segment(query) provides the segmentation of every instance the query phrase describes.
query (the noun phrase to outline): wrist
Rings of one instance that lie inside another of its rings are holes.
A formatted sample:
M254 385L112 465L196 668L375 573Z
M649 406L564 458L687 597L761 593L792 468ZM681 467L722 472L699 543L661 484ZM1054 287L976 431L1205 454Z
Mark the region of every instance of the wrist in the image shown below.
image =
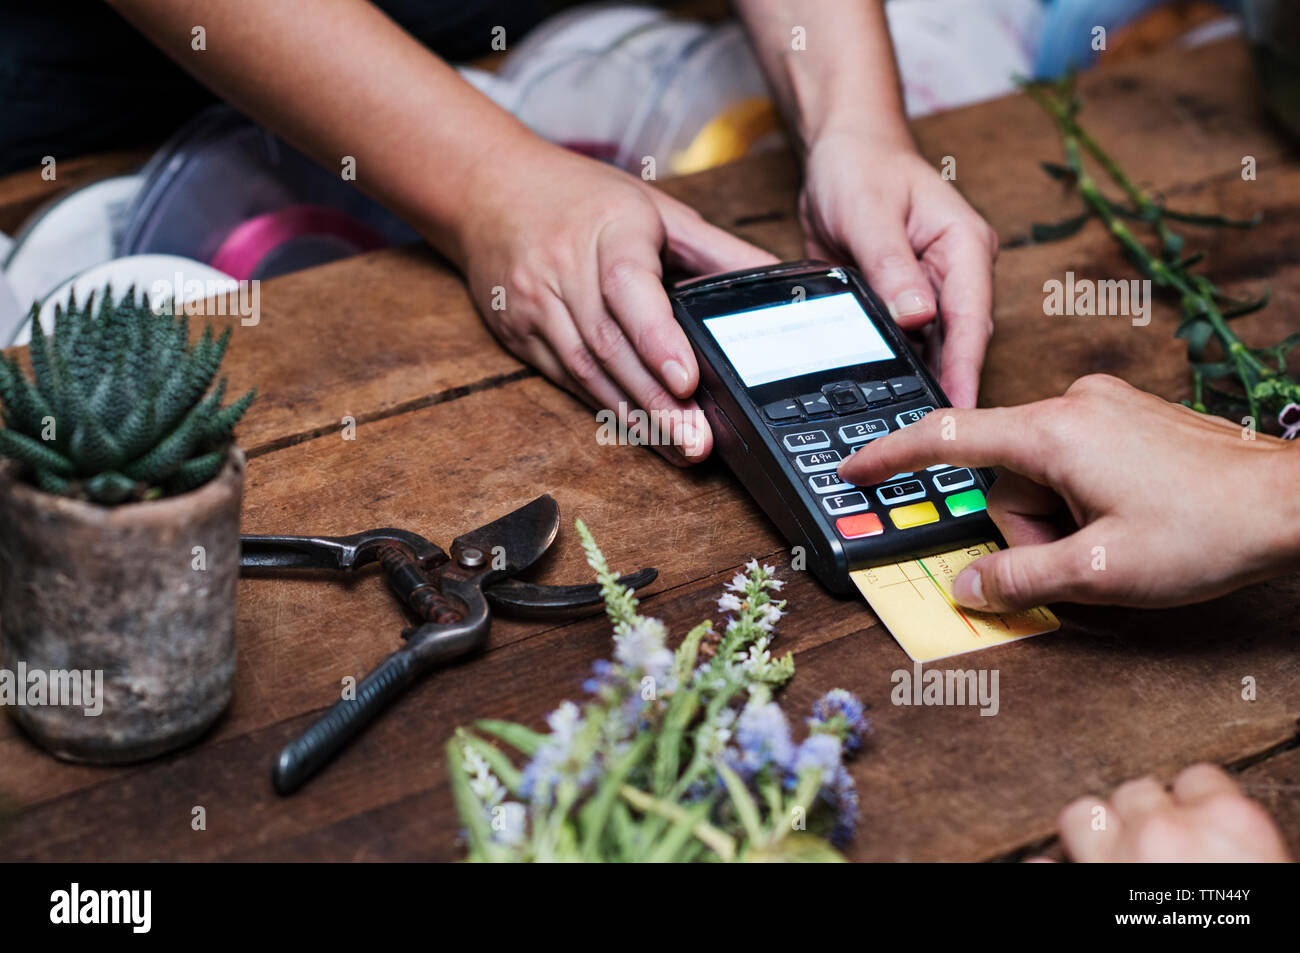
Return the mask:
M1283 572L1300 569L1300 441L1285 444L1273 453L1266 483L1267 491L1264 501L1274 515L1268 522L1275 530L1267 541L1268 559Z
M549 152L558 149L524 128L499 130L495 136L480 135L472 148L460 154L455 168L439 163L436 174L426 175L409 216L414 227L445 257L463 273L477 233L500 218L512 187L534 172Z

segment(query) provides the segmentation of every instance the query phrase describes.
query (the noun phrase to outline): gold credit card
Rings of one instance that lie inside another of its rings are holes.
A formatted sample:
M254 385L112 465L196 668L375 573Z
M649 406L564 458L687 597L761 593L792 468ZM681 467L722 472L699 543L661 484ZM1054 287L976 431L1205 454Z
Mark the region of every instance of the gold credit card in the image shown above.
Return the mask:
M1048 632L1060 628L1059 620L1044 606L1011 613L983 612L958 606L952 599L953 579L975 559L1000 549L993 541L971 545L949 552L851 572L851 577L878 616L913 661L928 662Z

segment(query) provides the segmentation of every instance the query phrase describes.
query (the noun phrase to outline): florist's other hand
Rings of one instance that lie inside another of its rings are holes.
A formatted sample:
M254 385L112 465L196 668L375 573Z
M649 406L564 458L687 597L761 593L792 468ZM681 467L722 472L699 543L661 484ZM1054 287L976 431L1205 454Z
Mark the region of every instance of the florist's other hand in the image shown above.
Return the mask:
M903 99L883 3L857 0L735 0L804 165L804 185L798 205L808 254L859 267L904 329L920 328L941 312L945 337L939 378L949 398L957 407L974 407L986 347L992 332L992 267L998 245L994 232L947 181L919 155L905 119Z
M806 158L806 180L799 205L808 253L815 257L857 264L902 329L918 329L941 313L944 333L939 379L955 407L975 407L984 357L992 331L992 270L998 247L997 234L941 174L916 152L909 139L883 144L879 135L838 131L813 141Z
M488 325L511 351L596 408L646 409L670 422L673 447L664 455L675 462L694 462L708 456L712 443L707 423L691 396L698 382L698 368L688 341L674 318L662 281L661 254L690 273L725 271L775 262L775 257L706 222L697 212L640 180L604 164L541 142L511 159L509 175L492 169L491 180L476 190L458 242L470 288Z
M1082 377L1061 397L1015 407L980 410L942 409L905 429L871 442L840 465L841 476L857 484L874 484L896 474L938 464L1004 468L988 496L988 510L1010 547L972 562L954 581L954 599L974 609L1009 610L1058 600L1152 607L1191 604L1300 567L1300 447L1154 397L1106 375Z
M1287 862L1291 859L1276 824L1261 806L1244 795L1236 783L1218 766L1198 763L1180 772L1169 788L1148 776L1119 785L1108 800L1092 797L1078 799L1065 808L1057 819L1061 840L1070 859L1081 862Z

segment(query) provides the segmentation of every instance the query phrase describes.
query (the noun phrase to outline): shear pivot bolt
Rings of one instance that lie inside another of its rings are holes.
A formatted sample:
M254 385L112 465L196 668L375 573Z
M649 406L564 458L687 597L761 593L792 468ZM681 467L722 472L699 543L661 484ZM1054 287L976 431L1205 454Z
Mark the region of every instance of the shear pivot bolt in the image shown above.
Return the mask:
M482 551L473 547L462 550L458 557L458 561L461 566L465 568L475 568L482 565L484 561L484 555Z

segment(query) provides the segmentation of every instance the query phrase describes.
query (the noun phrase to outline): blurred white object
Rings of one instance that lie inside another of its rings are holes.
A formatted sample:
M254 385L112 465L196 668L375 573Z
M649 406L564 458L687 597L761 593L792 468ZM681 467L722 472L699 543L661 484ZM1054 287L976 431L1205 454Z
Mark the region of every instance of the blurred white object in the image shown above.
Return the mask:
M47 333L53 332L55 305L66 306L73 295L80 306L84 305L89 295L98 293L106 286L111 285L114 296L120 296L134 286L137 299L149 300L156 283L164 282L171 293L166 296L183 304L238 290L238 283L234 278L200 262L174 255L145 254L125 257L97 265L66 281L42 300L40 314L42 329ZM9 345L24 345L30 342L31 335L30 322L24 321Z
M506 57L497 78L516 87L514 113L541 136L638 174L647 171L660 178L707 167L764 147L779 127L766 88L741 29L735 24L717 26L672 18L663 10L637 5L587 5L566 11L536 28Z
M35 302L42 300L56 287L90 267L113 258L130 209L142 182L140 175L126 175L101 180L63 194L40 208L23 224L3 261L4 276L24 312ZM5 339L0 327L0 342Z
M906 112L912 118L1005 95L1015 90L1014 75L1031 76L1045 12L1039 0L982 0L976 4L967 0L894 0L885 6L904 88Z

